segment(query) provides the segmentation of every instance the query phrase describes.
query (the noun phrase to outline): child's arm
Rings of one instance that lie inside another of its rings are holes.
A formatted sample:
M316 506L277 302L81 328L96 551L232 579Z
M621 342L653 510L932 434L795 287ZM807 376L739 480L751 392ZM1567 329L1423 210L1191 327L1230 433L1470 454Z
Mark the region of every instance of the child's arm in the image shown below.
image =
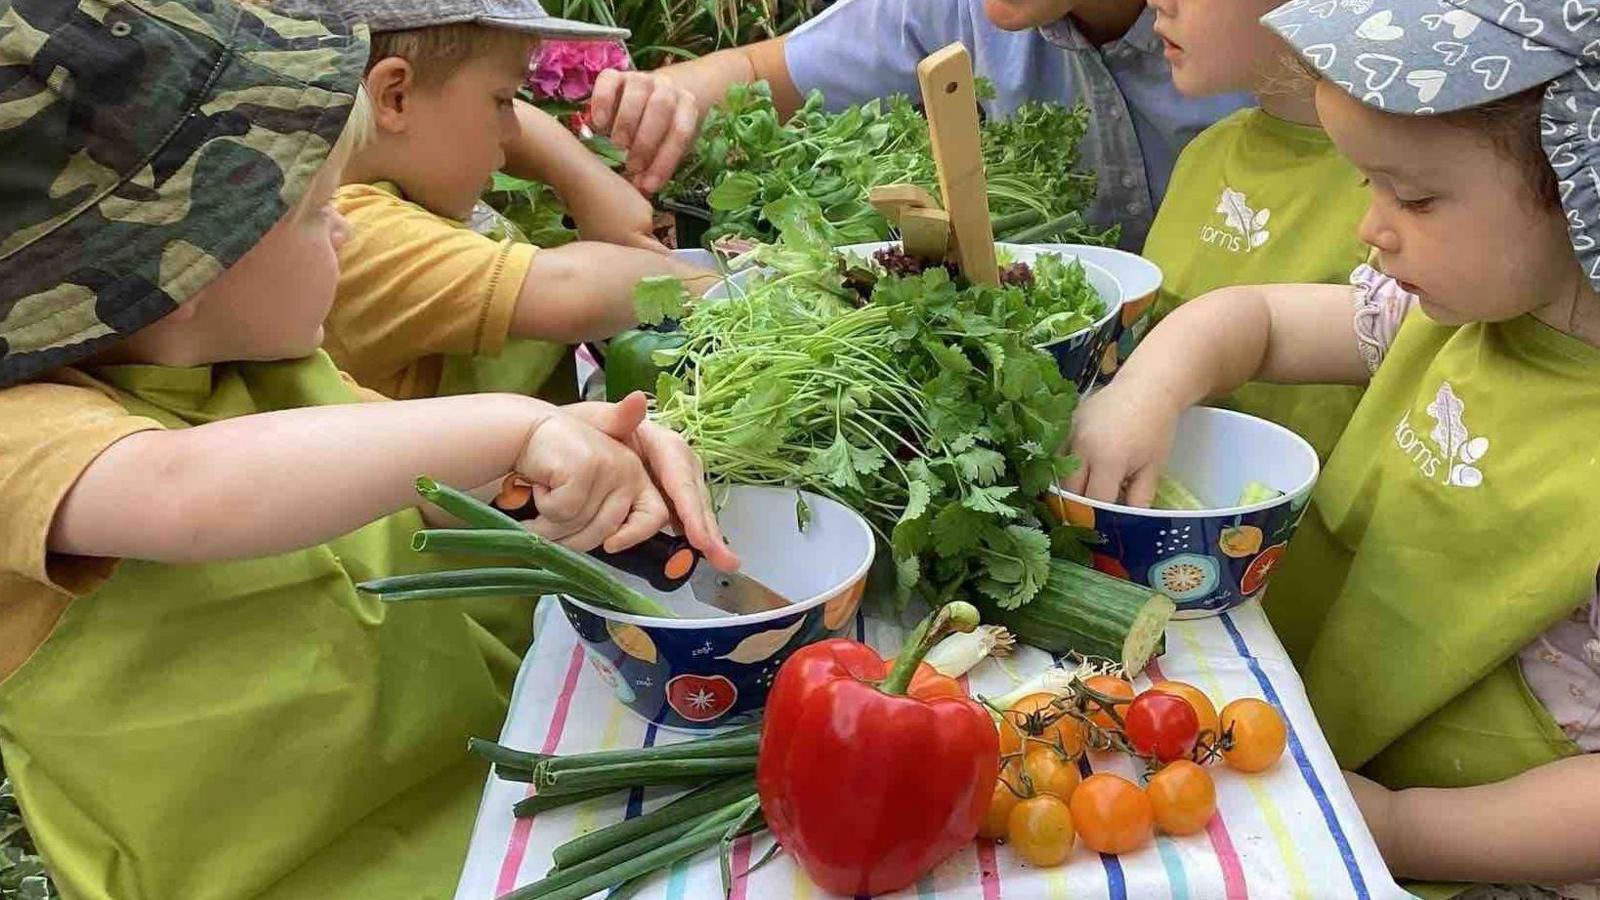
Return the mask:
M316 545L416 503L412 482L421 473L458 486L477 486L516 471L535 484L541 515L533 530L583 550L602 544L617 550L649 537L667 522L668 511L637 454L593 427L537 399L487 394L393 403L368 403L299 409L240 417L181 430L139 432L113 443L84 471L57 509L47 545L52 553L185 563L266 555Z
M593 127L628 152L626 171L639 190L652 194L667 183L691 147L704 114L734 85L767 80L780 117L788 118L805 101L790 75L784 54L784 36L718 52L649 72L604 71L598 76L590 103Z
M1389 790L1357 774L1345 774L1389 868L1396 876L1418 880L1556 884L1600 880L1600 760L1600 755L1586 754L1544 765L1502 782L1469 788Z
M507 173L517 177L540 181L551 186L562 200L584 240L601 241L660 252L667 250L653 235L653 205L627 181L614 172L556 119L520 99L514 103L520 127L518 139L505 147Z
M1143 342L1111 384L1085 402L1076 415L1072 449L1084 464L1066 483L1067 489L1097 499L1116 502L1126 485L1126 504L1148 507L1170 447L1177 418L1187 408L1207 398L1225 394L1250 381L1364 383L1370 374L1358 351L1350 286L1333 285L1279 285L1223 288L1182 305L1161 322Z
M632 292L640 280L649 276L670 275L684 280L693 294L698 295L719 281L716 275L666 256L634 248L584 241L539 251L533 258L522 284L510 325L511 336L569 343L610 338L638 323Z

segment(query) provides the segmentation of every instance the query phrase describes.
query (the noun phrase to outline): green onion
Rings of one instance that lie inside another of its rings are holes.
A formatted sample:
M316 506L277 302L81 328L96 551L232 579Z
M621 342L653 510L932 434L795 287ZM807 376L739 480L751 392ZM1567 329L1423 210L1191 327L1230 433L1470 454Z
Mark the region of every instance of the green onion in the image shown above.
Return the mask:
M1014 243L1028 243L1044 241L1068 231L1076 231L1082 227L1083 219L1080 213L1074 211L1065 214L1057 218L1011 234L1007 239Z
M419 476L414 482L418 493L439 509L461 520L472 528L498 530L524 531L522 525L503 512L469 494L439 483L426 476Z
M717 815L717 810L728 804L726 802L710 811L671 823L657 830L643 834L634 840L607 850L566 867L553 868L540 883L548 891L569 885L589 876L601 873L651 850L670 843L687 834ZM748 791L737 799L741 800L751 795Z
M557 847L553 852L552 859L557 868L571 867L584 860L633 841L645 834L655 832L676 820L704 815L733 801L749 796L755 789L754 775L750 774L730 778L687 793L650 812L583 835Z
M1037 209L1025 209L1018 212L994 217L992 221L992 229L998 240L1007 240L1006 236L1014 232L1037 225L1042 220L1043 214Z
M513 813L516 818L528 818L549 810L604 797L614 794L616 790L607 787L590 792L566 795L552 795L536 794L518 801L514 806Z
M357 586L360 591L377 595L389 602L411 601L455 597L509 596L537 597L566 590L571 583L544 570L508 567L490 567L389 577L363 582Z
M760 738L758 733L737 735L698 740L643 749L618 750L550 757L541 761L542 769L551 772L562 772L587 767L620 763L645 763L657 761L752 755L757 752Z
M759 798L752 797L727 806L699 822L695 828L670 843L644 853L608 870L588 876L575 883L551 890L536 882L502 896L499 900L580 900L599 890L633 880L693 855L720 842L726 825L742 817L749 807L759 803Z
M498 766L523 769L531 772L539 763L552 757L546 755L512 749L487 740L474 737L468 739L468 751Z
M756 768L756 755L717 758L674 760L640 763L627 763L593 766L571 770L539 773L536 782L541 793L554 794L578 793L604 787L613 788L694 782L710 777L751 772Z
M1001 625L981 625L973 631L950 634L928 652L923 660L941 674L953 678L959 678L990 656L998 657L1008 655L1015 643L1014 637Z
M660 603L628 587L604 571L602 567L579 554L525 530L426 529L413 536L413 549L422 552L459 553L518 559L547 570L551 575L567 581L566 592L621 612L650 617L675 618L674 614Z

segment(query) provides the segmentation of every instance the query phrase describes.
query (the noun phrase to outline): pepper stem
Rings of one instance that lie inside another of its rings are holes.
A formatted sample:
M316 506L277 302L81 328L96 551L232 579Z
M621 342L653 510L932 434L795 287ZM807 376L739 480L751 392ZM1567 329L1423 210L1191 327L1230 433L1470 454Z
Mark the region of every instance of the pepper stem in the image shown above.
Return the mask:
M880 686L882 692L889 695L904 695L919 665L930 650L951 632L970 632L976 629L980 621L978 610L972 604L962 601L955 601L942 606L925 618L907 638L893 668Z

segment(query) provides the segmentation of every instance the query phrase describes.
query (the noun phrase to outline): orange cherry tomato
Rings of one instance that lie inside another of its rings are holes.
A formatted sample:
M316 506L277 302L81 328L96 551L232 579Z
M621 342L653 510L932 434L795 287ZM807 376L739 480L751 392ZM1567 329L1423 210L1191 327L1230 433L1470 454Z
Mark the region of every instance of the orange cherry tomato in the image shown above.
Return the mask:
M1252 698L1244 698L1229 703L1222 710L1219 718L1223 739L1223 759L1229 766L1241 772L1256 773L1271 767L1281 757L1287 742L1287 727L1281 715L1268 701Z
M1082 722L1053 705L1060 698L1046 691L1025 696L1001 715L1003 720L1000 731L1000 754L1004 756L1047 745L1057 747L1069 756L1075 758L1082 753L1085 741L1085 730Z
M1096 773L1083 781L1074 792L1070 804L1074 826L1085 845L1099 853L1116 854L1135 850L1149 842L1153 835L1153 812L1150 799L1142 789L1121 776L1107 773Z
M1205 829L1216 809L1215 786L1209 773L1201 766L1189 760L1179 760L1165 766L1151 777L1145 789L1150 801L1155 824L1162 832L1173 835L1185 835L1197 833Z
M1074 820L1067 803L1052 794L1040 794L1017 803L1010 814L1008 825L1008 839L1015 852L1030 865L1041 867L1053 867L1065 861L1071 852L1075 837Z
M1016 776L1015 766L1007 766L996 782L984 820L978 832L980 838L995 840L1003 839L1008 832L1010 814L1021 798L1013 789L1021 787Z
M1036 744L1025 752L1022 769L1035 792L1052 794L1064 801L1068 801L1080 782L1080 775L1075 761L1051 747Z
M1194 686L1186 683L1174 681L1163 681L1153 685L1149 690L1178 696L1186 700L1194 709L1197 715L1202 744L1216 740L1219 734L1219 719L1215 706L1206 694Z
M1132 684L1126 680L1112 675L1096 675L1084 680L1084 685L1088 688L1102 694L1126 701L1131 701L1135 695ZM1087 708L1094 711L1090 718L1098 727L1110 731L1118 727L1115 721L1097 704L1090 700ZM1125 715L1128 706L1127 702L1112 704L1118 716Z

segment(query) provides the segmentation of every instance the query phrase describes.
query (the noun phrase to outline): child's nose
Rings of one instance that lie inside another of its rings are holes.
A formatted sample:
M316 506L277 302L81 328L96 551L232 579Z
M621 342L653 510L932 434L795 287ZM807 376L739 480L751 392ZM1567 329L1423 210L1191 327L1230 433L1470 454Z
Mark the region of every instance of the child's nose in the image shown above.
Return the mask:
M1359 226L1358 237L1365 243L1383 252L1395 253L1398 249L1395 231L1389 225L1377 202L1369 202L1369 206Z

